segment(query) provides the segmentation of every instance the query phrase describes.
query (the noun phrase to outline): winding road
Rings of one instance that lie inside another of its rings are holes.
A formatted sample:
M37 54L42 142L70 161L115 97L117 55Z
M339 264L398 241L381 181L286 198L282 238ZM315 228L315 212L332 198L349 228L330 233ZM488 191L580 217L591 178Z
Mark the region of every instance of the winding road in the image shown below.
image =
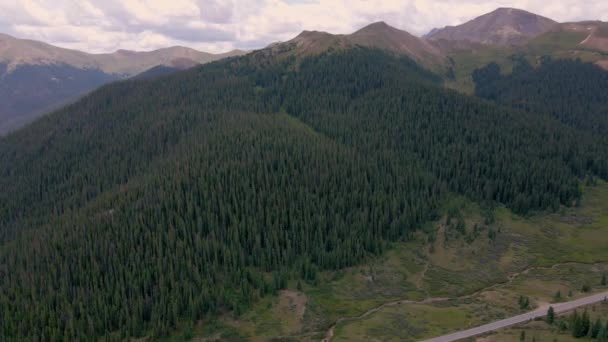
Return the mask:
M549 305L546 305L531 312L526 313L470 329L426 340L422 342L452 342L490 332L532 320L538 318L546 316ZM597 294L562 303L552 304L556 314L567 312L583 306L601 302L608 299L608 292L603 292Z

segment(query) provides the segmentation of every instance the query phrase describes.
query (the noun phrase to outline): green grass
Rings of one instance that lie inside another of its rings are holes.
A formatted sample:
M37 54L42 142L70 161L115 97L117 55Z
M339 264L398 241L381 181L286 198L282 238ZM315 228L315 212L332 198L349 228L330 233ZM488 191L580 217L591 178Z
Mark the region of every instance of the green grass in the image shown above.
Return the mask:
M578 44L586 38L588 34L587 32L570 32L562 31L560 32L548 32L532 40L526 45L525 50L526 51L532 54L540 55L553 53L560 50L565 50L577 48Z
M363 321L354 322L341 326L336 330L335 341L373 340L377 338L384 340L407 341L415 341L425 337L439 334L468 325L475 310L473 306L463 307L442 307L415 305L409 305L406 310L402 307L391 307Z
M499 64L503 73L508 74L511 72L513 65L509 57L515 53L514 49L506 47L497 47L489 46L480 49L470 50L462 50L453 52L450 56L454 62L454 80L445 82L447 87L460 91L467 94L473 94L475 85L471 76L476 69L483 67L492 62Z

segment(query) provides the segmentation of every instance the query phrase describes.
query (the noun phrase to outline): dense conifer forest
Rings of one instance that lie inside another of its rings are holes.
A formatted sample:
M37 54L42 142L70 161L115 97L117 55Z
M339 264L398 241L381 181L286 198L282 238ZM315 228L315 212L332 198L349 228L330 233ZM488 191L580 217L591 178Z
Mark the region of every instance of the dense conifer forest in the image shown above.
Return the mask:
M586 177L608 178L608 147L576 125L567 125L543 111L511 109L442 89L437 77L417 67L411 60L379 51L360 48L305 58L277 56L266 50L204 66L166 78L126 81L104 87L82 100L0 140L0 276L0 330L6 339L74 340L105 336L110 339L167 334L180 322L193 322L227 309L238 315L257 299L285 287L290 278L315 284L318 270L345 268L384 251L393 241L406 240L426 222L436 218L438 208L448 192L463 194L477 201L500 203L521 214L573 205L580 199L579 182Z
M541 65L537 68L533 68L524 58L517 58L512 74L503 75L499 66L493 63L474 72L473 77L476 84L476 94L481 97L517 108L533 112L550 114L568 125L604 136L608 133L608 102L605 97L608 92L608 72L591 63L584 63L579 60L553 60L549 57L541 58Z

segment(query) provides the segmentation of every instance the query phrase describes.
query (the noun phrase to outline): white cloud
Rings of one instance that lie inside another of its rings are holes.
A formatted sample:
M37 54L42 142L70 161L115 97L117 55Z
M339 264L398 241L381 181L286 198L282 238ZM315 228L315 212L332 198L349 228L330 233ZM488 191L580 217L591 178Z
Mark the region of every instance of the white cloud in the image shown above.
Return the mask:
M499 7L514 7L527 10L561 21L573 21L587 19L608 21L608 0L562 0L550 3L545 0L286 0L0 0L0 31L20 37L41 40L57 45L93 52L106 52L118 49L146 50L175 45L184 45L211 52L219 52L235 48L257 48L276 41L283 41L291 38L303 30L320 30L335 33L349 33L371 22L382 20L418 35L424 34L434 27L459 24Z

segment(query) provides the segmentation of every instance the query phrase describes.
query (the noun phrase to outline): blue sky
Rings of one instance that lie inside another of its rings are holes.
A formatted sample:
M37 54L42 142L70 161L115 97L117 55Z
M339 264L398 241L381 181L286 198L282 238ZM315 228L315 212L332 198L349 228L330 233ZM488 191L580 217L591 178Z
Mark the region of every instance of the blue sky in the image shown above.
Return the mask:
M93 52L111 52L118 49L147 50L176 45L189 46L203 51L220 52L236 48L251 49L263 47L273 42L289 40L303 30L319 30L334 33L349 33L369 23L381 20L419 36L433 28L459 24L500 7L512 7L524 9L560 21L575 21L588 19L608 21L608 0L560 0L556 1L538 0L435 0L0 0L0 32L23 38L40 40L59 46Z

